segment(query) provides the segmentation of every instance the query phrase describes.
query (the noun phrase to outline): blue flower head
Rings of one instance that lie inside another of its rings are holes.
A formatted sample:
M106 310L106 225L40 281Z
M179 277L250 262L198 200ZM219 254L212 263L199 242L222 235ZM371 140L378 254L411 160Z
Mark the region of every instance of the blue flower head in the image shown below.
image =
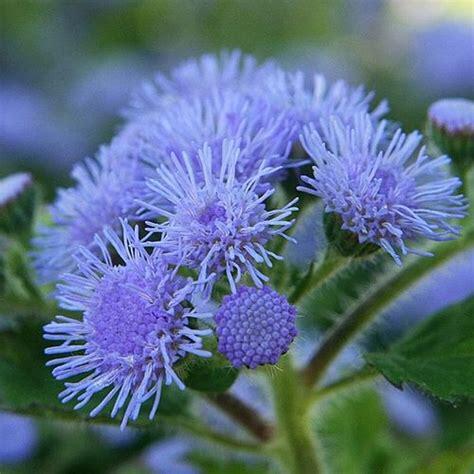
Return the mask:
M287 352L290 345L297 333L296 326L296 308L288 303L285 297L268 287L256 288L240 286L235 294L225 296L220 307L215 315L218 350L229 359L233 366L239 368L245 366L253 369L260 365L277 363L281 355Z
M473 135L474 133L474 101L460 98L453 98L449 99L444 99L437 101L431 105L428 111L429 119L439 128L450 134L454 134L461 133Z
M355 117L354 126L345 126L340 119L334 118L328 123L321 123L322 133L318 132L313 125L306 127L301 139L304 147L314 161L314 177L302 177L308 185L297 189L323 198L326 212L338 215L342 222L342 229L356 235L359 242L376 244L388 252L396 262L400 263L399 253L427 253L407 247L407 241L422 238L438 241L447 240L458 233L458 229L448 222L465 215L466 204L463 196L455 193L461 183L459 179L446 174L446 166L450 160L446 155L433 159L426 155L424 146L418 150L422 136L415 131L407 136L398 129L387 145L384 138L385 121L374 127L370 116L366 114Z
M158 253L148 254L139 240L137 231L122 222L123 240L109 228L104 231L105 238L95 237L102 257L97 256L82 246L75 257L78 270L63 277L63 282L58 285L58 299L64 309L83 312L82 320L61 316L45 326L45 338L61 344L46 349L46 353L59 356L47 363L54 367L53 374L59 380L81 377L78 381L66 383L66 388L59 396L64 403L76 397L76 409L85 406L96 393L108 391L101 402L90 412L91 417L97 415L114 399L111 417L115 416L122 407L126 407L121 426L125 427L128 420L137 418L142 404L149 399L155 399L149 415L153 419L158 406L163 385L176 384L181 390L185 387L173 367L189 353L205 357L211 354L202 349L202 336L209 334L211 330L191 328L190 321L210 316L191 308L188 298L195 285L178 276ZM110 245L115 253L108 252Z
M301 72L289 73L277 70L268 76L266 86L270 102L282 109L287 109L288 114L292 113L296 121L300 126L297 135L303 126L312 122L317 129L322 121L329 121L330 117L335 116L345 124L350 124L357 113L368 113L374 96L372 92L366 93L363 87L351 87L341 80L329 85L324 76L317 74L312 78L312 83L308 86L305 75ZM388 111L387 103L383 100L370 114L372 120L377 121Z
M242 152L233 141L224 141L220 153L216 155L208 145L198 152L199 170L194 168L186 152L179 160L176 155L172 155L172 166L161 165L157 170L158 177L149 181L150 189L169 204L166 209L148 205L152 211L166 218L165 222L148 222L150 232L162 233L162 239L154 244L168 255L180 260L183 265L200 270L200 281L208 281L210 277L225 273L233 292L242 274L247 272L258 287L268 279L256 266L263 263L271 267L271 258L281 258L264 247L275 236L287 237L285 232L294 222L286 219L296 210L294 200L281 209L267 210L265 202L273 193L274 189L269 189L262 194L256 192L260 179L277 170L261 166L257 173L243 183L236 181L236 168ZM222 160L218 174L212 172L214 159Z
M144 113L128 124L119 136L133 155L151 165L156 167L167 161L171 153L178 155L186 151L194 166L199 166L198 150L207 144L217 157L220 153L223 141L227 139L240 140L241 153L236 168L236 178L244 181L255 174L263 162L272 167L287 166L292 137L296 131L295 123L284 110L279 112L262 98L256 97L251 98L238 91L210 91L207 97L178 98L166 101L159 111ZM212 172L218 172L221 165L220 160L214 159ZM275 180L276 174L267 177Z
M173 69L168 77L160 73L156 74L153 82L146 83L135 95L132 99L129 110L125 112L128 117L136 116L148 111L161 109L164 100L179 97L204 97L214 90L233 90L249 96L259 92L259 86L263 85L268 75L279 69L274 62L269 61L260 65L253 56L243 54L237 50L229 52L223 52L218 55L206 54L198 58L188 59Z
M41 281L46 282L56 282L61 273L69 271L75 267L72 255L80 245L91 249L95 247L94 236L106 226L119 227L119 218L132 218L137 210L136 198L141 196L145 181L143 165L137 159L132 159L121 150L119 143L114 141L111 146L102 147L96 159L87 159L73 168L72 176L76 183L74 187L60 190L56 201L50 208L52 224L41 226L33 242L35 249L33 253L34 263Z

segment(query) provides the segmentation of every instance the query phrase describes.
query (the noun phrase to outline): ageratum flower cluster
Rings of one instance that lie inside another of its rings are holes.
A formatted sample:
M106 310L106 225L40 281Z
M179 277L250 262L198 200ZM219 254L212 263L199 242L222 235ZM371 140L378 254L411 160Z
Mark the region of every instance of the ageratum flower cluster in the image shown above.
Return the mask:
M340 82L330 85L320 74L309 80L300 73L288 73L273 62L258 64L252 57L233 52L186 61L168 76L159 75L135 95L125 113L126 121L116 137L96 155L73 169L74 187L61 191L51 209L51 223L38 228L33 256L39 278L46 283L57 283L56 297L64 309L77 312L79 317L59 316L45 327L45 337L57 344L47 349L55 378L68 381L60 397L65 403L75 398L77 409L93 402L92 416L110 407L112 417L121 413L122 426L138 417L142 405L150 399L149 416L154 417L164 386L184 388L186 371L192 370L186 359L211 356L204 346L206 338L217 336L217 348L235 368L277 363L296 335L296 308L270 287L273 263L283 258L277 250L295 222L297 199L285 200L281 185L294 170L314 160L314 177L303 177L308 186L299 188L323 199L328 214L338 214L342 230L382 248L400 263L399 253L420 252L407 243L422 238L437 240L449 238L458 231L449 221L464 216L464 199L454 193L460 181L444 175L448 157L432 159L418 148L421 138L418 134L389 133L380 118L388 111L385 102L372 109L372 94ZM227 293L214 317L201 309L200 304L220 297Z

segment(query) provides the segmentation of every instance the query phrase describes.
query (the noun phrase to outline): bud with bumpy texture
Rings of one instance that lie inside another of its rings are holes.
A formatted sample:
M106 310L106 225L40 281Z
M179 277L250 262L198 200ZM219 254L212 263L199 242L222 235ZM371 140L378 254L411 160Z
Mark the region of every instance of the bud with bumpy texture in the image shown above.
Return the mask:
M432 140L437 147L452 158L455 169L462 175L474 164L474 102L470 100L458 98L444 99L437 101L431 105L428 111L428 131Z
M297 333L295 324L296 314L296 308L288 303L285 297L268 287L256 288L240 286L235 294L224 297L222 304L215 316L219 351L229 359L233 366L239 368L245 366L253 369L260 365L269 364L276 364L281 355L287 352L290 345Z

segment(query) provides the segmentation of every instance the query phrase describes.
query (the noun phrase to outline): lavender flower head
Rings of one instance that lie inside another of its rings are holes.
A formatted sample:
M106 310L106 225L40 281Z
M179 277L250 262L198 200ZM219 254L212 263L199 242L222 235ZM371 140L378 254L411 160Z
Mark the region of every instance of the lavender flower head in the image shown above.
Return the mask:
M241 155L236 167L236 175L239 180L247 179L256 173L264 160L269 167L289 166L288 157L291 145L290 141L296 130L294 121L288 117L287 112L280 112L261 98L253 98L247 97L239 91L211 91L207 97L184 97L164 101L161 110L142 114L128 124L119 136L132 155L155 167L167 161L171 152L179 156L185 151L196 166L200 163L196 152L207 143L216 155L220 153L223 141L227 139L240 140ZM213 164L213 171L218 172L222 163L216 159Z
M160 110L163 104L163 99L182 97L188 98L197 96L204 97L214 90L231 90L238 91L247 96L254 96L260 92L260 88L268 76L279 69L272 61L259 65L254 57L242 54L238 49L231 52L224 52L219 55L206 54L196 59L192 58L182 63L172 70L169 77L159 73L155 75L154 81L147 83L136 93L131 102L129 110L125 112L128 117L136 116L149 111Z
M297 333L295 324L296 314L296 308L288 303L287 299L268 287L255 288L240 286L235 294L224 297L222 304L215 315L216 329L219 351L229 359L233 366L239 368L245 366L253 369L260 365L269 364L276 364L281 355L287 352L290 345Z
M63 276L63 283L58 286L58 299L64 309L83 312L83 320L78 320L58 315L56 320L45 326L45 339L62 342L45 350L47 354L59 355L47 364L54 367L53 374L58 380L83 377L80 381L66 383L66 389L58 395L64 403L77 398L76 410L85 406L96 393L108 390L102 401L90 412L91 417L97 415L115 398L111 416L115 417L121 408L126 406L121 425L125 427L129 419L136 420L143 403L153 397L154 401L149 416L152 420L157 410L163 385L176 384L181 390L185 387L173 367L189 353L205 357L211 354L202 349L202 337L210 333L208 329L192 329L189 324L191 319L196 320L210 316L189 308L188 296L192 293L194 285L178 276L156 252L150 256L138 239L138 232L122 222L123 240L109 228L104 231L105 239L95 238L101 253L101 259L82 246L76 255L77 271ZM111 246L123 263L119 266L113 262L107 245Z
M260 263L272 267L271 258L282 259L278 255L264 248L275 235L289 239L285 232L294 222L287 219L296 209L297 198L280 209L267 210L265 202L275 191L270 189L260 195L255 192L261 178L278 169L260 167L257 173L241 184L236 179L236 168L242 152L233 141L223 141L221 154L217 155L207 146L198 152L200 169L195 170L187 153L183 153L181 162L174 154L172 158L173 166L161 166L157 169L158 177L149 181L149 188L169 204L167 209L145 204L152 211L166 218L165 222L147 222L150 232L164 235L160 241L153 243L167 255L179 260L180 264L199 270L199 280L206 283L205 295L211 290L213 278L225 272L233 293L243 273L248 273L255 284L260 287L268 278L257 267ZM221 159L221 166L218 174L212 174L214 159Z
M428 111L428 116L431 122L435 124L438 128L442 129L451 134L463 133L468 134L474 134L474 101L460 98L451 98L437 101L431 105Z
M95 247L94 236L106 226L119 228L119 218L133 218L138 207L134 199L140 196L144 185L144 173L143 166L137 159L132 159L121 150L117 142L112 142L111 146L102 147L96 159L87 159L73 168L72 175L76 183L74 187L60 190L56 201L50 208L52 224L39 227L37 236L34 240L33 259L41 282L56 282L61 273L71 271L74 267L73 253L80 245L91 249Z
M305 75L301 72L289 73L282 71L278 71L268 77L267 84L270 101L282 109L287 109L288 113L292 113L300 127L297 133L301 133L301 127L312 122L318 128L320 123L324 120L328 121L331 116L336 116L345 124L350 124L355 116L359 113L369 113L369 109L374 96L374 92L366 93L363 87L352 88L341 80L329 85L324 77L319 74L314 75L312 82L308 88ZM382 101L370 114L372 120L377 121L389 110L386 101Z
M385 122L381 123L375 128L369 115L357 115L353 126L346 126L337 118L321 125L323 132L319 133L314 126L306 127L301 139L304 147L314 161L314 178L302 177L308 185L297 189L323 198L326 212L338 215L342 222L341 228L358 236L359 243L373 243L387 251L397 263L401 263L399 254L415 253L423 255L432 255L427 252L407 247L407 241L422 238L438 241L448 240L458 234L458 229L449 223L451 219L464 217L466 206L463 196L454 194L461 183L459 179L446 174L446 168L450 161L445 155L434 159L427 157L424 146L417 152L422 136L416 132L406 135L398 129L387 145L381 145L384 140Z

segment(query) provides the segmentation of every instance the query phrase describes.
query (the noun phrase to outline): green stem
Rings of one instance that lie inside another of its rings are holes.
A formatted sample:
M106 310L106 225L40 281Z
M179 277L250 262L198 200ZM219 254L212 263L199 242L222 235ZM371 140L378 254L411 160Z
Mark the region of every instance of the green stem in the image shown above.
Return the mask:
M299 302L308 292L317 288L320 286L330 278L339 270L350 263L351 259L340 255L329 246L323 259L319 265L314 268L311 266L309 270L303 278L294 289L289 297L289 301L294 304Z
M274 432L274 427L261 417L261 415L238 398L229 393L215 393L217 394L208 395L207 399L228 415L231 418L238 423L251 434L261 441L266 442L272 439Z
M318 382L325 373L326 369L356 334L361 330L377 315L412 285L451 258L474 245L474 227L465 230L464 236L458 240L437 245L435 249L435 256L430 258L424 257L417 257L392 276L385 281L365 298L360 301L355 307L351 308L329 332L311 358L308 364L303 370L301 374L306 385L311 386Z
M277 447L280 460L290 474L318 474L321 469L317 458L315 441L311 431L310 421L307 419L304 402L307 394L306 389L302 390L298 375L293 368L289 353L280 360L279 367L270 374L270 380L272 384L277 422L277 439L280 443Z
M380 374L376 370L368 366L357 371L342 377L334 382L314 391L309 395L307 403L309 409L314 402L322 400L348 388L364 383L374 381Z

